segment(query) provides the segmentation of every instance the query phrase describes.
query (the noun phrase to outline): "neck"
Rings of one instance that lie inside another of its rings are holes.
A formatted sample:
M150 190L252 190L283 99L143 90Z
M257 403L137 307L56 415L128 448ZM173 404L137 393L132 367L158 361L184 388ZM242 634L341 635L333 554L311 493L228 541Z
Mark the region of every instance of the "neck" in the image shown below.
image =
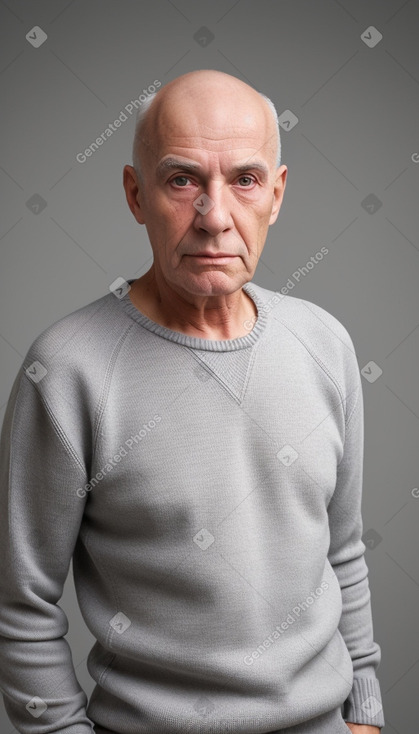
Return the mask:
M240 288L232 294L203 297L197 300L191 293L191 301L176 291L165 282L157 283L153 268L143 276L132 283L129 295L131 302L146 316L155 322L172 330L181 332L198 338L218 340L228 340L247 335L251 329L257 316L257 309L251 298Z

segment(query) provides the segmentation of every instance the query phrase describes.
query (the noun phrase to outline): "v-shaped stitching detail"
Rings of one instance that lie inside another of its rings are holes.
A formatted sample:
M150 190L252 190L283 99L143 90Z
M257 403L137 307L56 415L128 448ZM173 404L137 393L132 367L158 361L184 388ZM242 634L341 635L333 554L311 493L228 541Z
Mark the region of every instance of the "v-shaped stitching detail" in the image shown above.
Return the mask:
M252 370L256 354L256 350L261 341L259 341L253 345L246 348L246 350L250 350L249 360L244 373L243 381L240 392L238 393L223 379L213 367L206 362L205 358L198 353L204 350L198 350L191 347L185 347L191 354L194 359L200 363L218 382L222 386L224 390L228 392L239 405L241 405L244 399ZM218 359L222 359L219 355L226 354L230 358L234 359L233 355L237 353L234 352L217 353Z

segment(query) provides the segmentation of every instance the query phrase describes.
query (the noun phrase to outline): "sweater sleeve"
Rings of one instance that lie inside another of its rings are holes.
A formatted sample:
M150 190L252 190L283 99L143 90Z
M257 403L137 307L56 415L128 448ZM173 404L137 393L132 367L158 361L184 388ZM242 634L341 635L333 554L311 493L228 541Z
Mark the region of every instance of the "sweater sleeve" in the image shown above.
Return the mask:
M353 662L354 677L352 690L343 706L343 718L349 722L384 727L384 720L380 687L376 674L381 658L381 649L374 639L367 566L364 555L366 548L362 540L363 524L361 515L364 441L364 419L362 386L357 361L353 371L355 382L349 389L346 402L347 407L345 432L344 453L338 466L335 490L328 507L330 534L329 560L340 584L342 596L342 613L339 628Z
M84 468L37 384L21 369L12 387L3 424L0 449L0 684L7 715L20 734L60 733L65 734L90 734L94 726L86 714L87 697L76 679L70 647L64 637L68 631L68 619L59 605L84 510L85 500L75 496L75 489L86 482Z

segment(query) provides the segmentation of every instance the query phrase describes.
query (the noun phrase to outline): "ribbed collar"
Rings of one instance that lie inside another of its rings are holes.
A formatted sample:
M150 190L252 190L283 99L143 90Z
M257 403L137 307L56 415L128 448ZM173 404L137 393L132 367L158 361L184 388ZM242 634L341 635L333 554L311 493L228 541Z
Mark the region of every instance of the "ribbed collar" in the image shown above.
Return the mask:
M145 315L130 301L129 291L119 301L128 315L143 327L163 338L187 347L194 349L221 352L248 348L257 342L265 328L267 321L267 310L263 309L264 303L258 290L258 286L251 282L243 284L243 289L255 303L257 310L257 317L252 329L247 335L228 340L213 340L196 337L170 329L153 321ZM132 284L135 279L129 279L127 283Z

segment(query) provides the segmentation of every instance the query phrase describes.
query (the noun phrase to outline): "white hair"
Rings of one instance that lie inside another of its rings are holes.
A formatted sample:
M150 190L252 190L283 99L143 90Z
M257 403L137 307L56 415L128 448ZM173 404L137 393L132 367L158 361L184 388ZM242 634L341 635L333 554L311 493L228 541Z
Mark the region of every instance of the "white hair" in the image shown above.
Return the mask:
M138 177L141 181L142 175L139 151L143 130L146 120L147 114L154 99L158 95L158 90L149 95L137 111L135 129L132 151L132 158L133 166ZM267 104L275 121L276 133L276 147L277 151L276 160L276 167L279 167L281 163L281 140L277 112L273 102L270 98L260 92L257 92Z
M150 106L157 94L157 91L149 95L142 104L142 106L137 110L135 129L132 151L132 160L135 171L139 179L142 179L139 150L144 126L148 110L149 110Z
M262 93L258 92L258 93L265 101L268 105L273 117L275 123L276 131L276 147L277 151L276 160L276 167L279 167L281 163L281 141L277 111L274 104L271 99Z

